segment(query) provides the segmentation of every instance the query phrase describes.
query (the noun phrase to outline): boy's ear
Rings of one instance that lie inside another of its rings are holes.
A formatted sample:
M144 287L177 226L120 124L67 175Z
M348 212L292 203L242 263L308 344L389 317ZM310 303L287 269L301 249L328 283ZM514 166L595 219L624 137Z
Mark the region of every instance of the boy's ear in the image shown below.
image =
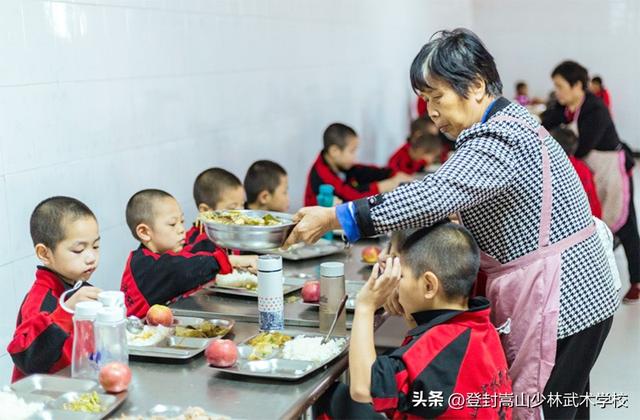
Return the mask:
M147 224L142 223L137 226L136 227L136 233L139 239L144 243L148 242L151 240L152 230Z
M198 206L198 210L200 213L204 212L208 212L214 210L206 204L204 203L200 203Z
M267 190L264 190L260 192L257 197L257 201L260 205L264 205L268 203L270 201L271 195Z
M327 154L331 157L333 157L337 155L341 152L341 149L336 145L334 144L328 147Z
M35 245L35 253L37 258L45 265L49 265L52 261L52 254L53 254L52 250L43 244L39 243Z
M439 288L439 280L435 274L429 271L424 273L421 279L423 283L424 289L424 297L429 300L434 299L438 292Z

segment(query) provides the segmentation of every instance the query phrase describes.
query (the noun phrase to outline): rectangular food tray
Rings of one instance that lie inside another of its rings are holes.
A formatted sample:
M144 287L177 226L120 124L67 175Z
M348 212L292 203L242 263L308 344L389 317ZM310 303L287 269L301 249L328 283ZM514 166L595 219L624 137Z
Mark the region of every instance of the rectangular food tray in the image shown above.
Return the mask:
M35 417L36 419L43 418L78 420L96 420L106 418L127 399L127 391L117 394L106 394L95 380L79 379L55 375L33 374L11 385L11 389L21 398L28 402L38 402L44 404L46 412L52 416ZM64 410L63 405L74 400L82 394L96 391L105 409L102 413L87 413Z
M208 338L168 336L166 340L156 345L150 346L128 346L129 356L136 358L151 358L164 359L187 360L197 356L203 352L211 340L224 337L230 332L235 324L234 320L220 319L208 319L207 321L219 326L223 326L228 329L224 334ZM184 326L204 321L202 318L175 317L176 325Z
M286 250L282 249L262 250L258 250L255 252L278 255L287 260L296 261L317 258L331 255L345 251L345 245L343 242L334 240L321 239L314 244L309 245L305 244L296 244Z
M253 349L247 343L258 334L255 334L242 342L238 347L239 358L236 364L229 368L221 368L210 366L215 370L233 375L274 379L278 380L293 381L299 380L328 365L338 358L343 356L348 351L349 337L331 337L332 341L339 338L346 340L340 353L323 362L319 362L295 360L289 360L281 358L281 349L274 351L267 359L251 361L248 358ZM277 331L295 338L300 336L313 337L324 337L324 334L291 330Z
M258 294L256 290L250 290L243 287L217 286L219 285L212 285L204 287L208 291L223 294L233 295L247 297L257 298ZM287 295L301 290L303 286L302 282L296 279L289 279L285 277L283 285L283 295Z

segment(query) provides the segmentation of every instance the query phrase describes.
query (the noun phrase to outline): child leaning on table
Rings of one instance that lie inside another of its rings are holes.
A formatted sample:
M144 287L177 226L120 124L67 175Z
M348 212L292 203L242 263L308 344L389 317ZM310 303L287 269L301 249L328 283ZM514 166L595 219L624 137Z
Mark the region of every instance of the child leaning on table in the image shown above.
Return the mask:
M68 293L64 306L73 311L78 302L96 300L100 289L92 286L87 282L97 267L99 260L99 231L96 217L86 205L74 198L57 196L46 199L37 205L30 218L30 231L36 256L43 263L37 267L34 283L21 304L17 319L17 326L12 340L8 345L7 350L15 364L12 381L16 381L27 375L37 373L54 373L70 365L72 354L73 330L72 315L60 306L59 299L62 293L73 288L76 282L83 282L76 291Z
M337 385L332 394L325 395L319 406L320 418L367 418L381 412L394 419L415 418L511 418L511 409L494 404L458 407L449 405L449 396L497 398L499 394L512 393L507 364L498 335L490 320L489 302L484 298L468 298L479 268L479 248L467 230L458 224L447 222L416 231L406 238L399 250L399 257L387 259L384 270L379 275L379 264L375 265L371 276L357 297L349 350L350 386ZM377 356L374 341L374 314L398 288L398 304L411 328L401 346L384 355Z
M213 252L203 251L196 252L185 248L185 239L184 216L180 206L173 196L161 190L147 189L136 193L130 198L126 208L126 221L135 239L140 242L140 246L129 254L122 279L121 289L124 293L128 316L133 315L143 318L152 304L165 304L177 298L193 293L203 285L214 280L217 274L227 274L233 269L225 252L219 249Z

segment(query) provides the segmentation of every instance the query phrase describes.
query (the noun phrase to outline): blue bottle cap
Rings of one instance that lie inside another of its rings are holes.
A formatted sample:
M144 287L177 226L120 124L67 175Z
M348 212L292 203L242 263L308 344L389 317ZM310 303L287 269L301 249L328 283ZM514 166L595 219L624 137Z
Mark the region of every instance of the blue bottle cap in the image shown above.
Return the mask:
M326 184L322 184L319 188L319 194L322 195L333 195L334 193L334 188L332 185Z

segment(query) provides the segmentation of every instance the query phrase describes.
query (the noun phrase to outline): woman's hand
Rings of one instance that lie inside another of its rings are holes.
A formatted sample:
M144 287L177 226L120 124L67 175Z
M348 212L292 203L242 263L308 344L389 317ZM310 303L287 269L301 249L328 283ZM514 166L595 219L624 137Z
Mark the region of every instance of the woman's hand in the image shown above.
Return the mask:
M370 278L357 295L356 302L356 311L359 308L369 309L374 311L384 305L392 294L397 288L401 275L400 258L388 258L386 262L384 271L380 274L378 262L374 266Z
M303 208L297 212L293 219L297 224L285 242L282 248L286 249L298 242L313 243L317 242L325 233L331 230L341 228L340 224L336 216L335 208L317 207L307 207Z

